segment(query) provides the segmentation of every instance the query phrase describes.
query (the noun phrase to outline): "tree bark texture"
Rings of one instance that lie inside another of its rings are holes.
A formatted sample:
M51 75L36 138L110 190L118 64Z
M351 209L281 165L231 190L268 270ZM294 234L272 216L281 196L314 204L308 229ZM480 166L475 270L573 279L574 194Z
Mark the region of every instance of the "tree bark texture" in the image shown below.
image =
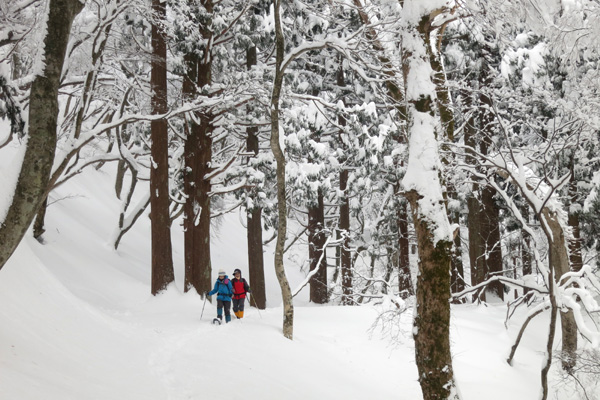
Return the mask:
M397 208L398 238L398 286L400 297L405 299L415 294L411 275L409 254L410 248L409 243L408 220L408 203L404 200L399 200Z
M348 181L350 171L346 168L341 168L339 175L339 187L341 195L339 202L339 219L338 226L342 241L336 252L339 257L339 268L341 276L342 296L341 305L350 305L354 304L353 291L353 265L350 236L351 223L350 214L350 208L348 196ZM336 75L336 82L339 87L346 86L343 60L340 55L339 66ZM345 127L347 123L345 116L341 113L338 117L338 122L341 127Z
M467 199L468 215L468 228L469 254L472 285L476 285L493 276L503 272L500 236L499 211L495 205L493 197L494 193L493 189L481 183L474 183L472 193ZM482 133L482 126L475 126L476 122L473 117L467 123L465 129L465 144L483 154L487 154L488 144ZM482 301L486 301L486 292L500 299L504 299L503 285L497 281L490 284L481 296ZM469 164L475 163L475 153L469 152L466 159ZM490 119L489 110L485 115L480 112L480 120ZM466 92L466 99L472 101L471 96ZM482 101L480 96L477 101ZM489 125L489 120L484 126Z
M154 296L166 289L169 284L175 280L173 267L170 222L169 170L168 153L169 149L168 126L167 120L165 118L151 121L151 149L152 163L150 171L151 241L152 265L151 292ZM153 55L151 63L151 83L152 91L151 106L153 115L165 114L168 110L167 95L167 71L166 67L167 57L166 41L158 24L166 20L166 3L156 0L152 0L152 8L154 19L152 26L152 41Z
M352 258L350 246L350 208L348 198L348 186L349 170L343 168L340 172L340 178L339 187L342 194L341 202L339 208L340 215L339 224L339 228L342 233L343 240L341 245L340 256L341 267L342 301L342 305L350 305L354 304L353 296L353 271Z
M36 76L31 86L29 109L29 127L25 154L12 201L5 218L0 225L0 269L4 266L24 236L46 196L46 192L55 154L57 136L58 98L58 90L72 23L74 19L83 8L83 4L77 0L50 0L47 27L47 34L44 40L45 60L46 67L43 75Z
M254 209L247 211L247 230L249 275L252 292L252 301L257 308L262 309L266 309L266 295L264 271L263 245L262 238L262 209L257 206L255 201ZM259 150L258 128L254 127L247 128L247 150L257 155ZM254 46L254 56L256 56L256 49Z
M549 251L550 267L553 271L557 282L559 282L562 275L570 271L569 255L567 249L568 243L563 230L555 214L546 207L543 211L544 218L548 225L551 235L546 234L550 247ZM573 311L560 312L562 339L562 366L564 370L571 371L576 364L577 340L577 327L573 313ZM554 296L553 291L549 295Z
M184 221L185 273L184 283L185 291L195 288L198 293L202 294L211 289L210 218L211 212L211 202L209 194L211 190L211 181L205 177L211 171L210 164L212 157L212 116L205 112L190 119L190 126L184 147L186 172L184 176L184 190L187 196L184 212L185 216ZM211 69L212 65L211 49L208 45L204 50L205 54L201 59L193 55L186 56L187 74L184 78L183 87L184 97L197 96L195 84L200 88L212 83ZM212 33L209 20L201 27L203 38L211 44ZM213 10L213 0L202 0L202 4L209 15Z
M450 93L446 85L446 74L444 70L439 52L434 53L429 45L429 53L430 63L434 71L433 80L436 86L436 102L445 137L444 141L450 142L454 142L455 126L454 115L451 108L451 98ZM464 268L462 258L462 246L459 234L456 236L453 242L451 262L452 279L451 280L451 288L452 292L459 292L463 290L465 286L463 279L464 275ZM449 178L445 183L447 190L446 195L448 199L456 200L458 196L453 180ZM449 219L452 224L460 224L460 215L458 211L448 211ZM443 149L445 153L451 153L445 144ZM450 161L443 157L442 161L446 166ZM443 35L443 29L441 29L439 34Z
M416 83L426 75L433 76L436 67L432 64L430 39L433 19L443 11L443 2L422 4L417 0L405 0L404 5L407 10L421 10L420 20L408 25L403 33L406 37L403 58L404 76L407 87L409 154L409 161L403 183L411 208L416 235L419 256L413 336L415 341L415 352L419 378L424 400L460 399L454 380L450 344L450 276L452 240L447 212L443 203L446 198L443 190L439 168L443 166L439 153L439 138L436 129L440 122L435 109L438 105L430 87L440 90L431 79L429 87ZM428 187L426 191L422 179L426 179ZM437 232L441 229L445 232L442 236ZM431 191L431 185L435 185L436 191Z
M275 73L271 103L270 117L271 121L271 132L270 145L276 161L277 192L278 210L278 220L277 235L274 264L277 278L281 288L283 304L283 336L289 339L293 340L293 327L294 313L292 293L285 273L284 260L284 250L287 231L287 212L285 170L286 160L280 145L279 126L279 108L284 72L282 68L284 56L284 37L282 29L280 12L281 0L274 0L276 47L276 54Z
M445 399L459 398L453 396L452 390L454 385L452 362L450 348L450 307L449 303L450 289L451 241L440 241L434 246L430 227L427 222L422 220L419 214L418 194L412 191L408 196L411 207L417 238L419 258L419 273L417 278L416 295L416 304L413 335L415 342L416 361L419 373L419 380L422 390L424 400Z
M323 304L327 303L328 292L327 291L327 262L325 244L327 239L324 230L324 205L322 192L319 188L316 204L309 206L308 211L308 228L310 271L320 268L310 281L310 301L319 304Z
M486 278L503 274L502 253L499 210L495 205L494 198L495 191L489 186L485 186L481 188L481 207L479 216L485 249L485 262L484 273ZM491 128L493 124L495 116L491 111L493 107L492 99L482 90L479 95L480 135L480 150L482 154L487 155L491 144ZM490 284L486 289L487 294L495 296L502 300L504 299L503 283L496 281ZM487 70L480 74L481 87L489 87L492 83L492 79Z
M571 229L572 237L569 241L569 251L571 266L571 270L578 272L583 266L583 260L581 247L580 220L579 213L574 213L569 210L568 219L568 224ZM571 175L569 185L569 204L576 204L577 200L577 180L575 176L575 162L571 160Z
M45 231L45 217L47 209L48 204L47 199L47 195L40 206L36 215L33 227L33 235L38 241L43 242L41 237Z
M184 147L186 166L184 185L188 197L184 209L185 214L184 225L185 265L185 291L195 288L198 293L202 294L211 289L210 227L210 200L209 193L211 189L211 182L204 177L210 172L209 166L212 156L212 142L211 133L212 129L208 117L201 117L200 124L192 122L190 132Z
M471 279L473 286L480 283L502 271L502 258L499 225L499 217L498 212L494 205L493 192L491 188L484 186L480 191L481 198L469 197L468 202L469 213L468 218L469 242L469 252L471 271ZM492 294L502 300L503 298L503 285L499 282L494 282L489 285L485 292L481 296L482 301L486 301L486 293ZM476 184L473 186L480 186Z
M248 225L247 229L248 241L249 275L252 293L252 301L257 308L262 309L266 309L266 294L264 272L264 262L262 236L262 228L261 224L262 212L261 208L257 207L248 213Z

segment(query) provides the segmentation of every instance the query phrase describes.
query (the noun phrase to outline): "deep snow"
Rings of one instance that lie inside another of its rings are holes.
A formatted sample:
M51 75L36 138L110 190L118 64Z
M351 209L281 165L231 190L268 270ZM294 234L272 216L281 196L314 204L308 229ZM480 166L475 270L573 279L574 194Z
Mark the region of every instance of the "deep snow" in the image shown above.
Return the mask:
M411 311L402 314L399 341L394 342L378 328L369 330L383 307L370 305L359 307L319 306L308 304L306 287L295 300L294 341L283 338L280 293L273 269L273 248L267 248L265 256L268 302L266 311L248 307L245 318L220 327L209 324L216 312L214 304L207 303L201 320L203 300L193 292L183 293L183 243L180 225L174 225L173 237L176 283L158 297L150 296L150 234L148 218L143 217L124 238L118 252L108 242L116 225L120 205L114 194L111 167L98 171L89 169L51 194L43 245L28 235L0 274L0 399L19 400L73 400L230 399L421 399L411 335ZM451 341L457 382L464 400L537 400L547 322L544 317L535 320L525 335L512 367L504 362L524 316L521 310L504 329L505 305L495 304L488 306L467 305L453 306ZM239 267L247 275L245 232L236 211L223 218L212 241L213 266L230 272ZM563 394L550 397L563 400L581 398L552 375L553 391L561 389ZM288 276L294 289L305 276L294 263L288 263ZM0 156L0 185L11 162ZM295 254L304 253L299 243Z

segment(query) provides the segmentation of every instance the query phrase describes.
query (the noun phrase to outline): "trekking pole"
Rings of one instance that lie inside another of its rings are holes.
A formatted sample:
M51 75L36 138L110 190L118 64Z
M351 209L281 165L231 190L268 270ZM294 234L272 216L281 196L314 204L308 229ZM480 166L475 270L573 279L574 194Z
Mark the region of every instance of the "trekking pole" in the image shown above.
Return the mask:
M254 301L254 304L258 312L261 319L262 319L262 315L261 315L259 307L257 305L256 301L254 299L254 296L252 295L250 300L252 301L253 299Z
M205 298L202 310L200 319L202 319L203 314L206 302L208 296L205 295Z

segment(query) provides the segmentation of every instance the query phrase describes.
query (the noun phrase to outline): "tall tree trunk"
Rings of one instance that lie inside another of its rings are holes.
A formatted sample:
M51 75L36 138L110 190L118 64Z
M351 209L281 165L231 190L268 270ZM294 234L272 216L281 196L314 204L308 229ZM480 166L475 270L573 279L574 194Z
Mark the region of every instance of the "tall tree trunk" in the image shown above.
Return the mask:
M190 127L184 148L186 168L186 173L184 177L184 187L187 197L184 209L185 217L184 221L185 275L184 281L185 291L195 288L200 295L211 289L210 221L211 203L209 194L211 190L211 181L205 177L212 171L210 165L212 158L212 116L208 113L203 113L195 118L191 118ZM200 88L210 84L212 80L211 71L212 64L211 47L207 44L202 60L190 54L186 58L188 73L184 81L184 93L190 95L197 95L193 82ZM210 45L212 36L210 20L204 23L202 27L202 36ZM209 15L213 12L213 0L202 0L202 4Z
M341 167L339 179L339 188L341 194L339 208L339 221L338 225L342 239L341 244L338 248L341 278L342 294L341 305L350 305L354 304L353 291L353 264L351 251L350 232L351 227L350 220L350 209L348 195L349 187L348 189L349 169ZM339 87L344 87L346 84L342 57L340 56L339 67L337 71L336 82ZM345 127L347 123L346 119L342 113L338 117L338 122L341 127Z
M324 232L324 205L322 192L319 187L317 198L317 204L309 206L308 213L309 220L308 225L309 256L310 262L310 272L319 267L317 273L310 279L310 301L319 304L323 304L327 303L327 264L325 244L326 242L326 236Z
M270 112L271 128L270 145L276 161L278 217L277 237L274 262L276 274L281 288L283 304L283 336L289 339L293 340L293 325L294 313L292 293L285 273L284 260L284 250L287 231L287 212L285 170L286 160L280 145L279 128L279 113L280 99L283 82L284 70L282 69L285 49L284 37L281 24L280 8L282 0L274 0L274 18L275 22L276 50L275 76L274 78Z
M58 90L72 23L77 14L82 10L83 4L77 0L50 0L47 27L47 34L44 40L45 71L34 79L31 89L29 108L29 125L26 150L12 201L5 218L0 225L0 269L4 266L24 236L45 197L54 158L57 138Z
M485 279L502 274L503 270L499 210L493 199L495 192L489 185L482 188L481 197L480 223L482 223L481 230L485 248L485 271L484 269ZM491 127L493 123L494 117L491 111L493 108L492 100L483 90L479 96L479 101L481 106L479 109L482 136L480 144L480 150L482 154L487 155L491 144ZM487 294L493 295L501 300L505 299L504 298L503 284L498 281L490 283L486 289ZM488 71L483 71L480 75L481 87L485 88L490 87L492 83Z
M169 188L169 174L168 151L169 147L168 130L168 124L165 118L151 121L151 154L153 163L150 172L150 186L152 266L151 293L155 295L166 289L169 284L175 280L173 267L169 207L170 203ZM151 81L152 93L151 106L153 115L165 114L168 110L167 93L166 42L158 23L166 22L166 4L160 0L152 0L153 21L152 28L152 41L153 55L151 63Z
M440 55L430 54L430 63L434 72L433 81L436 86L436 93L437 107L444 132L444 142L451 143L455 141L455 124L454 117L451 106L451 98L450 93L446 85L446 75L442 63ZM462 278L464 275L464 268L462 258L462 246L459 233L453 240L451 263L451 291L455 293L463 290L465 286ZM451 200L456 200L458 197L454 182L449 176L445 183L447 188L446 197ZM448 216L451 224L460 224L460 212L448 209ZM443 164L447 166L450 162L445 155L442 159ZM450 154L448 146L444 144L443 147L444 153ZM440 29L440 35L443 35L444 29Z
M262 309L266 309L266 294L264 272L263 245L262 238L262 210L255 202L253 209L247 212L247 228L248 250L249 275L252 292L252 300L257 308ZM253 152L257 157L259 150L258 127L249 127L247 130L247 152ZM251 46L247 51L247 68L250 69L257 64L257 50L255 46Z
M184 208L186 216L184 221L185 265L185 291L195 288L198 293L202 294L210 290L211 282L210 235L210 199L209 195L211 184L209 180L205 179L206 174L210 172L209 165L212 155L211 125L207 117L201 117L200 124L192 122L190 132L185 144L187 177L184 184L188 197Z
M469 264L471 285L475 285L483 281L483 267L478 264L482 249L481 239L479 217L479 200L477 195L479 192L479 184L475 181L472 185L472 189L467 195L467 220L469 251ZM468 165L475 166L477 162L476 152L478 149L476 138L477 132L475 113L471 112L470 117L466 122L464 128L464 141L467 148L465 157L465 161ZM473 97L470 91L462 91L465 107L470 108L474 107Z
M494 190L482 183L474 182L472 193L467 199L468 219L469 254L472 284L476 285L493 276L503 272L500 236L499 212L494 202ZM473 166L476 162L476 150L486 156L490 142L489 135L486 136L494 117L489 110L491 100L484 94L478 95L475 102L472 95L467 92L464 97L467 103L478 110L478 123L473 115L465 124L465 144L475 150L467 153L466 161ZM504 295L503 286L500 282L492 282L480 296L484 302L487 298L486 293L503 300ZM481 74L480 78L483 88L487 83L487 78ZM488 105L488 108L481 109L481 105Z
M452 235L444 202L444 195L440 177L441 159L440 159L437 127L440 122L435 113L435 93L431 88L435 88L433 80L429 85L422 85L422 79L433 76L432 51L430 40L432 19L443 11L444 1L430 2L423 6L419 0L404 0L405 10L420 10L420 16L412 15L411 21L403 32L405 39L404 67L408 108L409 158L406 175L403 180L412 212L419 254L419 274L417 279L416 300L413 335L415 342L416 361L424 400L443 399L459 399L454 380L450 347L450 278Z

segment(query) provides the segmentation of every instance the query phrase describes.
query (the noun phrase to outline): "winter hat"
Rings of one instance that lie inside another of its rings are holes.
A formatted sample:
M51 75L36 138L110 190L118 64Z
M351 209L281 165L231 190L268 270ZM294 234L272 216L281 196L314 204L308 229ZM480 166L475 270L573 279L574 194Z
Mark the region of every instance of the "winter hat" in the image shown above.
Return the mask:
M225 276L226 274L227 273L223 270L225 269L219 269L218 274L220 276Z
M239 272L241 277L241 270L239 269L235 269L233 273L233 275L234 275Z

